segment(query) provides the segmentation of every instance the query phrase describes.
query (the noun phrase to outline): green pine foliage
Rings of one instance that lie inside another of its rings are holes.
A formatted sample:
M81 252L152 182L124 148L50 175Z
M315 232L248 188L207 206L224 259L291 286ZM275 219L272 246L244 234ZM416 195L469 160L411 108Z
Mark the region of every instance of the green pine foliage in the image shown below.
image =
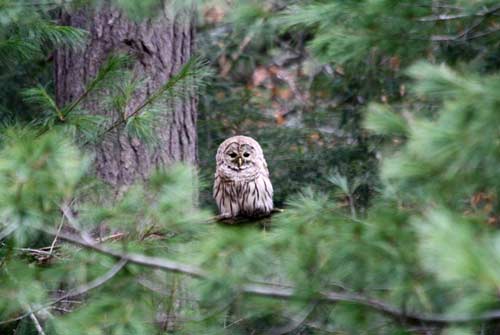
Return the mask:
M50 84L50 55L55 48L64 45L76 48L83 43L86 37L86 32L76 28L58 25L52 14L54 10L54 5L44 5L45 1L37 3L30 1L21 1L1 0L0 5L0 70L1 76L0 89L2 93L1 122L8 122L15 119L30 120L32 113L37 109L32 109L29 104L24 103L22 92L26 87L39 85L46 86Z
M56 3L0 0L0 47L2 128L0 132L0 287L0 334L494 334L498 333L500 272L499 243L499 116L500 96L499 7L496 1L322 1L235 1L228 14L224 25L203 12L201 53L209 62L193 59L130 114L123 110L132 97L149 79L132 76L133 56L111 55L80 96L65 106L58 106L51 86L49 53L58 45L77 47L84 41L85 32L56 25L53 14L60 6ZM93 177L89 146L117 128L155 146L157 112L183 99L186 88L205 91L200 98L200 169L178 164L153 173L147 182L135 184L114 200L112 191ZM286 210L267 219L233 225L215 224L209 202L214 151L224 138L237 133L252 134L263 144L276 194L276 202ZM115 3L144 19L156 2L119 1ZM89 115L84 108L87 98L114 112L111 120Z

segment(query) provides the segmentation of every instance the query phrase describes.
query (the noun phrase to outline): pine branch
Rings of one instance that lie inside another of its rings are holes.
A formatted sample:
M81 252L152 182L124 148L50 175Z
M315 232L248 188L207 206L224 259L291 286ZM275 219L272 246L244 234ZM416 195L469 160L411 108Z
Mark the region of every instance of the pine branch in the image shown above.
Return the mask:
M98 72L94 78L87 84L85 90L70 104L63 109L62 113L65 118L69 113L70 113L88 96L95 90L103 86L103 84L112 79L118 74L122 73L123 69L130 61L129 57L121 55L114 55L109 57L105 63L101 66Z
M383 314L399 323L411 325L421 325L446 326L452 324L462 324L474 322L495 321L500 320L500 310L492 310L476 315L451 316L435 314L430 314L415 312L411 313L399 308L393 306L380 300L368 297L360 294L329 291L317 292L315 300L319 302L330 303L336 303L343 302L360 305L377 312ZM90 241L86 241L78 237L64 233L60 233L59 238L68 242L97 252L106 255L136 264L148 267L182 274L201 279L209 278L209 274L200 268L180 262L156 257L147 256L135 253L120 252ZM286 287L271 283L261 282L263 283L250 283L240 286L241 293L271 298L290 299L297 299L295 292L297 288L292 286ZM44 229L45 232L53 235L57 232L49 229Z
M40 85L37 87L27 89L22 92L22 95L25 102L40 106L45 109L53 111L56 115L60 121L65 121L64 116L54 100L48 93L45 88Z
M87 36L87 32L85 30L69 26L58 25L46 20L38 20L28 27L28 37L38 43L42 48L53 47L68 46L66 47L76 48L82 45Z
M173 93L178 86L188 79L199 76L199 78L195 78L197 85L202 84L204 79L209 74L199 70L204 68L197 58L192 58L175 74L161 87L144 100L140 105L124 118L121 118L107 128L95 138L97 139L101 138L127 122L133 118L138 116L149 106L154 104L168 93ZM84 145L89 144L88 140Z
M8 39L0 41L0 63L5 65L10 64L17 61L24 61L28 60L32 58L36 55L40 53L40 48L36 45L21 38L17 37L11 37Z

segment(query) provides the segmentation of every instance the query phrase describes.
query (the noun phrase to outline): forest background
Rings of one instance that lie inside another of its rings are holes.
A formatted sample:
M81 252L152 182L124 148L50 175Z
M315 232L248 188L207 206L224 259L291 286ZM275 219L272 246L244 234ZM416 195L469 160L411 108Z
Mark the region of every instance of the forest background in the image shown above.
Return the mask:
M500 245L498 189L500 185L500 115L500 5L494 0L404 1L379 0L339 1L200 1L194 4L157 1L0 1L0 94L1 98L0 187L0 334L496 334L499 330ZM215 150L224 139L237 133L252 136L262 144L275 190L275 203L286 210L266 220L236 225L216 224L211 218L216 212L211 196Z

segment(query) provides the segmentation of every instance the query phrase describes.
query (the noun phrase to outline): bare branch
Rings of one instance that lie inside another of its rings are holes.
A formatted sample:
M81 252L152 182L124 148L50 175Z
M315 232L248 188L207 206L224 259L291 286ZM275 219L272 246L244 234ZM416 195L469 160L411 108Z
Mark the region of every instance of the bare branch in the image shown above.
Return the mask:
M82 239L76 236L60 232L59 238L66 241L95 251L110 256L128 261L132 263L154 268L165 270L172 272L181 273L198 278L207 277L207 273L196 267L178 262L156 257L145 256L137 253L123 253L101 245L97 243ZM46 229L43 230L50 234L55 234L55 232Z
M423 17L418 19L418 21L423 22L443 21L459 19L469 17L472 15L470 14L460 13L462 14L447 15L449 14L443 14L432 16Z
M496 28L473 34L475 35L463 36L466 35L462 33L456 36L450 35L435 35L431 37L431 41L435 42L454 41L460 41L458 40L464 41L481 38L485 36L499 32L500 32L500 28Z

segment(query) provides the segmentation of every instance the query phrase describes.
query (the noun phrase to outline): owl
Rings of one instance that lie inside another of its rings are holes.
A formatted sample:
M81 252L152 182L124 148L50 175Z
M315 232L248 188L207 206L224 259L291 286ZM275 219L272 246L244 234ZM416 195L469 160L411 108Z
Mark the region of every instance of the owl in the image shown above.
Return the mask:
M266 161L259 143L250 137L242 136L235 136L225 140L219 147L216 156L216 169L213 195L220 212L219 218L223 219L239 217L260 217L269 215L273 209L273 188L270 179Z

